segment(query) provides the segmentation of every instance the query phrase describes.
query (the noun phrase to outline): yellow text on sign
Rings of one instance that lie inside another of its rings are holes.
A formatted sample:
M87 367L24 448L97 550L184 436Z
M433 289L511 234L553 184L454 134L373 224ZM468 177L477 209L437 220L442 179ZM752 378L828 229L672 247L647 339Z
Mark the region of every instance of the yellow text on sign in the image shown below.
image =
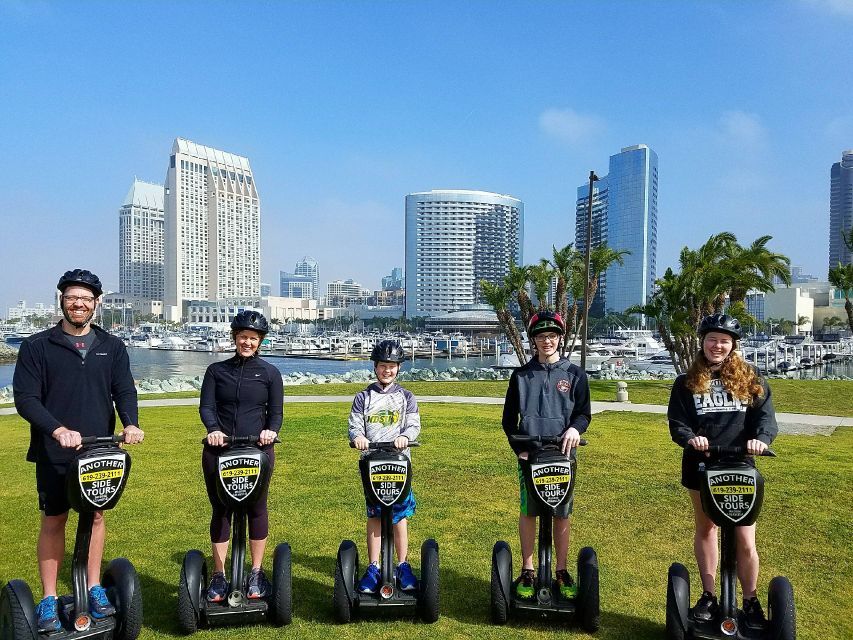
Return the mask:
M370 476L372 482L404 482L406 477L404 474L374 474Z
M535 477L533 481L535 485L569 483L570 475L556 475L554 476L541 476L536 478Z
M114 478L118 478L123 476L123 469L113 469L109 470L99 471L87 473L80 476L80 482L90 482Z
M732 495L755 494L755 487L746 485L720 485L718 486L711 487L711 493L717 495Z
M247 476L254 476L259 474L259 469L256 467L249 468L237 468L222 470L221 473L221 477L226 478L230 477Z

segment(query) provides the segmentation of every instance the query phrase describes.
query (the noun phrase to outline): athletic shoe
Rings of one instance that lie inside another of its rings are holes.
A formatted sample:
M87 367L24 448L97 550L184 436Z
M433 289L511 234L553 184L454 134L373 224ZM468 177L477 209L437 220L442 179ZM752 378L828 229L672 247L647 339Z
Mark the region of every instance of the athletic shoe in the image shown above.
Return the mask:
M705 590L702 594L696 605L693 609L693 616L696 620L705 621L712 621L717 614L718 609L718 605L716 596Z
M61 626L58 614L58 602L56 596L47 596L40 601L36 608L37 624L39 633L48 633L60 630Z
M746 620L746 626L754 628L763 628L767 623L765 616L760 603L756 597L743 601L743 610Z
M207 601L213 603L222 602L226 598L229 587L228 582L226 581L224 572L215 572L212 576L210 584L207 591Z
M89 589L89 609L93 618L100 619L116 614L116 610L112 603L110 602L104 589L101 585L95 585Z
M379 585L381 577L380 569L378 565L371 563L367 568L366 572L359 582L358 586L358 590L360 593L371 594L375 593Z
M534 597L535 592L534 588L535 580L535 571L532 569L523 569L520 575L516 581L516 593L520 598L529 599Z
M574 598L577 596L578 589L572 577L567 570L556 570L556 578L560 593L562 597L567 599Z
M267 597L271 591L271 586L264 573L261 568L253 568L248 579L247 586L247 597L250 599L258 599Z
M413 591L417 589L417 579L413 573L410 565L406 562L401 562L397 568L397 583L400 589L404 591Z

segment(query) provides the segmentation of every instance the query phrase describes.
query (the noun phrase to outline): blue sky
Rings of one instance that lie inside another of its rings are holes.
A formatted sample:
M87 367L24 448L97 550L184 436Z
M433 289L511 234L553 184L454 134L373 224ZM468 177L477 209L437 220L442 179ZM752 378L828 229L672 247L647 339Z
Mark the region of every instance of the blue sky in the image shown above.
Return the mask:
M59 274L70 267L92 268L114 290L118 282L118 209L134 177L162 183L175 136L250 157L262 202L262 279L277 285L277 275L308 253L319 261L322 281L350 277L373 289L403 259L404 195L410 192L441 188L480 189L510 194L525 201L525 262L532 263L573 239L575 191L592 169L606 174L609 156L625 146L645 142L660 159L658 275L675 264L682 246L696 247L714 232L733 231L744 245L764 233L775 237L770 246L818 277L827 275L829 168L853 142L853 48L853 0L808 0L736 2L238 2L49 2L0 0L0 254L6 277L0 279L0 315L17 300L48 301Z

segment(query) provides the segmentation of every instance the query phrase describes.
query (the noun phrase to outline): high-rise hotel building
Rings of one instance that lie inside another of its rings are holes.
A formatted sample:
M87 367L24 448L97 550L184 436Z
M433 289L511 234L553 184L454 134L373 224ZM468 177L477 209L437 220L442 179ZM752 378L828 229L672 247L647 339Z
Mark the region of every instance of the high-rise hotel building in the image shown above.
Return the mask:
M630 251L623 258L624 265L614 264L600 276L598 290L591 304L590 313L598 317L609 311L621 312L634 305L645 304L653 292L656 273L658 188L658 158L656 153L643 143L623 148L620 153L610 156L609 173L593 185L592 247L605 242L611 249ZM589 183L577 188L575 248L583 252L586 248Z
M258 296L260 289L260 204L256 186L248 158L200 145L178 137L174 142L165 185L165 289L164 310L168 319L176 320L184 316L185 300L220 300L225 298Z
M405 197L405 313L407 317L424 316L459 310L462 306L483 302L480 286L481 279L499 283L508 273L510 263L522 264L523 228L523 201L510 196L480 191L458 190L434 190L409 194Z
M319 266L316 260L309 256L305 256L295 264L294 275L310 278L313 285L313 298L319 300L320 296Z
M833 164L831 168L830 195L829 252L829 268L835 268L839 263L846 264L853 262L853 257L843 238L849 236L850 230L853 225L853 149L842 152L841 161Z
M119 289L122 294L150 300L163 300L164 292L164 190L163 185L145 182L135 179L119 211Z

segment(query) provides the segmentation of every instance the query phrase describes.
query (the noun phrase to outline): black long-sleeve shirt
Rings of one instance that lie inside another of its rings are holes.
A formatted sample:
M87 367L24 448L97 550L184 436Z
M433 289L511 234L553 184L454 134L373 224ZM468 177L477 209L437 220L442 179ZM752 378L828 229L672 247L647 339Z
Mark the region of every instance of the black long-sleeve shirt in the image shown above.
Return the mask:
M17 412L30 424L31 436L27 460L33 462L46 462L56 465L66 464L76 453L74 449L63 449L51 436L60 425L89 437L114 434L116 413L124 426L138 425L137 396L126 349L122 341L99 327L90 325L95 336L85 359L67 340L59 323L54 327L26 338L21 344L13 378L14 399Z
M591 407L589 386L586 373L566 359L562 359L552 364L542 364L535 357L523 366L516 369L511 376L504 404L502 425L506 435L533 435L560 436L572 426L581 434L587 430L591 419ZM527 444L511 443L509 444L517 454L538 446Z
M283 386L281 374L277 368L256 356L246 358L236 355L230 359L211 364L206 371L202 385L199 411L202 421L208 432L221 431L227 435L256 436L263 430L280 431L283 414Z

